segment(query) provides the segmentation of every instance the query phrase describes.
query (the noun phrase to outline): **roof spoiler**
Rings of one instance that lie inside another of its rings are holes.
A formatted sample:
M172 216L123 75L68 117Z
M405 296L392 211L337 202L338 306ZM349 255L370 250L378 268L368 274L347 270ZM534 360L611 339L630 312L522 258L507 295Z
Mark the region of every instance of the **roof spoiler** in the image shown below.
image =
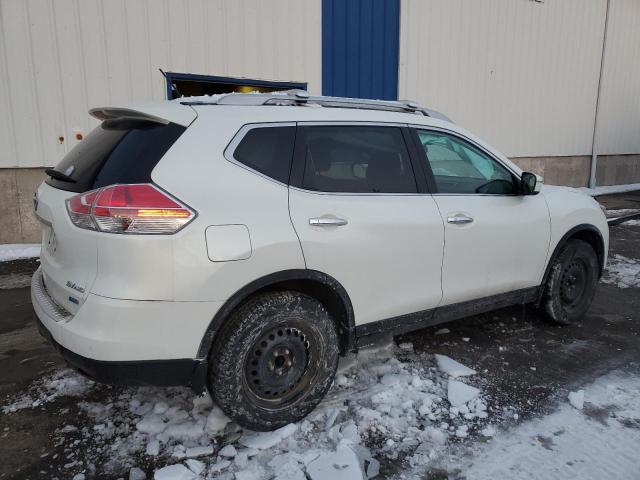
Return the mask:
M89 114L93 117L101 121L118 119L141 120L162 124L174 123L184 126L189 126L197 117L197 112L192 108L178 104L169 102L134 105L119 107L99 107L90 109Z
M121 108L110 108L96 108L89 110L89 114L100 121L118 119L143 120L163 124L169 124L169 120L134 110Z

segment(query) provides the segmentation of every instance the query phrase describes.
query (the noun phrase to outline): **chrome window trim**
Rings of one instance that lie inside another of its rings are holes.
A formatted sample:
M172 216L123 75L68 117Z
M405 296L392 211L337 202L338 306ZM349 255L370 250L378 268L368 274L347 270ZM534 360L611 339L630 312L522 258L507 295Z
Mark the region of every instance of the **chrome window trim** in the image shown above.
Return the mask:
M404 197L411 196L422 196L431 195L431 193L422 193L418 192L412 193L403 193L375 192L327 192L310 190L290 185L289 188L298 192L319 195L346 196L400 196Z
M256 128L261 128L292 127L296 127L296 122L264 122L262 123L251 123L243 125L233 137L225 149L223 155L227 161L240 167L252 173L283 187L288 188L287 184L282 182L252 168L236 159L234 155L237 148L248 132Z
M371 126L394 127L404 128L408 124L401 122L393 122L371 121L342 121L344 120L334 121L329 120L317 121L312 120L310 121L298 121L297 125L302 127L307 126Z
M507 170L516 178L520 178L520 175L502 161L494 154L471 139L459 132L445 128L439 127L416 124L407 124L407 127L417 130L424 130L438 132L456 137L470 144L485 154ZM516 197L520 195L516 194L492 194L470 193L441 193L437 192L431 194L435 196L483 196L498 197L502 196L507 197Z

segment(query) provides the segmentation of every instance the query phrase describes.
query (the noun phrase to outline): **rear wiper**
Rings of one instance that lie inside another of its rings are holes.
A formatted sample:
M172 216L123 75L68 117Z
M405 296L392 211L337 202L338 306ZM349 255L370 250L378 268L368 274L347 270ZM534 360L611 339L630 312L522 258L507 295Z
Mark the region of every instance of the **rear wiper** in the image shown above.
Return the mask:
M52 178L60 181L72 183L76 183L76 180L69 176L52 168L45 169L45 173Z

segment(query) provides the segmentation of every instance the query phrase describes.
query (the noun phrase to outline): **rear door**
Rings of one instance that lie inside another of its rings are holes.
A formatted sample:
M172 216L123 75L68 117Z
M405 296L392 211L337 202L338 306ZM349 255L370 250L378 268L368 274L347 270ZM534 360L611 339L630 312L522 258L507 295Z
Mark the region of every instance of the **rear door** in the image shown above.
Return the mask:
M445 233L445 245L442 271L443 305L447 305L526 288L538 286L542 275L550 239L550 220L546 203L542 195L520 195L517 176L485 150L457 134L441 130L417 129L413 133L427 171L434 184L434 199L443 218Z
M407 129L396 125L346 124L299 124L290 191L290 215L301 243L307 267L330 275L343 285L351 298L357 325L424 310L435 308L441 301L441 268L443 245L443 224L433 198L417 185L412 162L407 149Z

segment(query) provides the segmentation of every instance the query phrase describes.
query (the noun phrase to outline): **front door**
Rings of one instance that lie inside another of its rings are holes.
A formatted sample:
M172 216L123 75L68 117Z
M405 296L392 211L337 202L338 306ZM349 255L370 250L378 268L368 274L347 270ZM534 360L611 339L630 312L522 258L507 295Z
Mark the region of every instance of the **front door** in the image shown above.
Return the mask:
M460 137L443 131L417 129L415 133L424 153L423 161L427 161L427 170L432 173L436 189L433 196L441 213L445 228L445 246L442 272L443 306L540 285L550 240L550 221L546 202L542 195L519 195L518 178L504 165L479 147Z
M362 125L327 125L305 126L300 124L298 134L294 171L300 171L299 180L293 172L290 190L290 212L292 221L301 243L307 267L330 275L343 285L351 299L357 325L424 310L435 308L441 301L441 269L444 227L435 202L431 195L419 192L413 166L406 147L406 130L398 126Z

